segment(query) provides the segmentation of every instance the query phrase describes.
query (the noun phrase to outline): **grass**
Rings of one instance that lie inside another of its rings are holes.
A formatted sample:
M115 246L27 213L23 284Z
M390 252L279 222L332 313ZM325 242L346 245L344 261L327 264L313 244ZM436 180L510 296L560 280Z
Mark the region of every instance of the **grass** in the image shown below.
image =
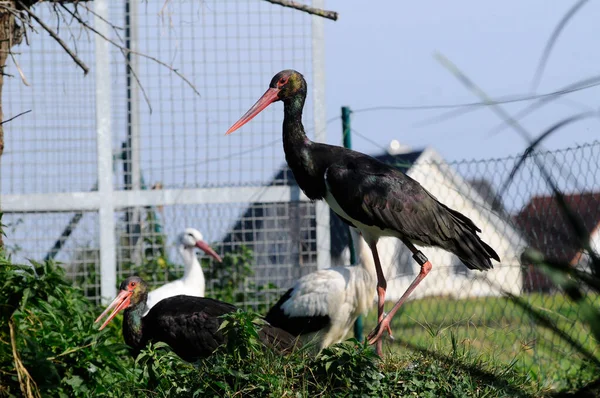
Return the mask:
M590 364L578 351L551 331L533 320L528 313L509 299L502 297L487 297L457 300L445 297L432 297L409 302L394 318L391 326L397 341L387 345L388 351L402 355L409 347L411 351L429 350L435 352L452 354L458 350L480 358L497 368L510 367L543 390L574 388L596 377L598 369ZM533 294L523 297L535 308L540 309L562 329L589 351L598 356L600 348L591 335L589 329L577 316L577 305L561 294L546 295ZM369 331L375 326L376 312L372 311L365 321L365 332ZM600 304L600 296L593 296L594 305Z
M452 356L440 349L441 355L414 351L389 354L383 362L376 357L371 347L352 341L331 347L315 357L301 350L286 358L261 349L248 330L225 331L234 339L209 358L194 364L183 362L162 343L148 346L136 359L131 357L122 340L119 317L101 332L92 323L101 310L84 297L83 292L66 281L63 270L50 262L34 263L32 267L15 266L0 252L0 391L0 397L133 397L270 396L274 397L379 396L459 397L468 396L480 397L531 396L539 392L527 377L514 371L509 365L488 363L465 349L457 349ZM251 328L254 315L243 312L232 314L226 328Z
M92 323L102 310L84 297L83 291L65 280L63 270L51 262L20 266L14 265L0 252L0 397L200 397L204 396L315 397L341 396L345 397L396 396L440 397L544 397L554 390L573 391L597 377L598 368L586 364L575 351L539 326L509 300L501 298L484 298L465 300L432 298L408 303L393 325L399 343L387 347L389 351L384 360L377 359L372 348L353 340L328 348L315 358L305 349L284 357L263 349L256 339L254 314L239 311L231 315L223 330L231 340L210 357L193 364L182 361L162 343L150 345L135 359L131 357L121 335L120 316L101 332ZM597 352L597 347L585 335L585 328L579 321L574 306L560 296L534 296L527 297L535 307L543 307L548 314L588 349ZM367 328L374 326L374 313L366 321Z

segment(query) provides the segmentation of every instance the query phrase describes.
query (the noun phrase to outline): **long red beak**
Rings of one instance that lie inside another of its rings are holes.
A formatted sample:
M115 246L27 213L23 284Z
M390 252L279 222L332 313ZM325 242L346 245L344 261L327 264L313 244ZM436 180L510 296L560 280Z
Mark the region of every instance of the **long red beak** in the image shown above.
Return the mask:
M197 241L195 246L202 250L207 254L214 258L217 262L222 262L222 259L220 257L206 242L202 241Z
M98 330L102 330L117 314L117 313L126 308L130 305L130 299L133 293L133 292L122 290L113 301L95 321L94 323L99 322L110 310L114 308L113 312L112 312Z
M244 125L254 118L258 114L272 103L278 100L279 88L269 88L257 102L226 132L226 135L230 134Z

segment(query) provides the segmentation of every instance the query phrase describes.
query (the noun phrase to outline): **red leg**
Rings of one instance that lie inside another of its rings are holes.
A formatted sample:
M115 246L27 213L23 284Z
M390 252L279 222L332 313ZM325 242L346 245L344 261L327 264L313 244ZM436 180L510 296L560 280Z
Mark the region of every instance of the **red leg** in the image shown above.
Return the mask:
M369 242L369 246L372 252L374 260L377 277L377 284L378 306L378 324L382 322L384 318L384 311L385 297L387 285L382 269L376 245L377 241ZM377 341L376 349L377 353L380 357L383 356L382 345L382 340L380 337ZM372 344L376 342L375 341L368 343Z
M413 253L413 258L418 262L421 267L420 272L405 292L392 309L384 318L380 320L378 326L371 332L367 338L369 344L373 344L380 341L385 330L390 331L390 323L392 318L413 291L431 270L432 266L426 256L409 242L404 242Z

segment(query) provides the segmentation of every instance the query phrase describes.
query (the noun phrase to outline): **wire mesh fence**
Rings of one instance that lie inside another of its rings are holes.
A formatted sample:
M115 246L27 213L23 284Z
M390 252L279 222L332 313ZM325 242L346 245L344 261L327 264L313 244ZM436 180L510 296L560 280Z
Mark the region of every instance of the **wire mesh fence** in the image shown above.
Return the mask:
M238 305L264 311L300 277L324 266L350 264L348 228L332 213L324 219L317 206L302 195L284 161L280 141L281 109L268 110L233 141L222 134L264 89L265 77L289 66L302 71L310 83L321 72L315 49L314 24L318 23L309 16L259 1L244 1L168 2L168 7L150 2L130 8L110 3L111 39L151 57L134 57L136 77L128 70L120 48L113 48L110 58L111 82L96 81L93 76L83 77L51 39L37 36L19 58L30 88L15 79L8 80L3 91L7 116L31 108L33 113L6 126L6 149L0 163L0 192L3 196L8 250L15 261L54 259L63 263L68 275L94 301L101 302L103 275L100 203L108 198L98 195L97 125L94 121L97 86L111 85L112 180L115 204L110 216L114 220L115 270L116 282L137 272L155 286L183 275L174 237L186 227L197 228L224 259L225 269L203 255L201 260L207 279L207 295L217 295L229 288L228 299ZM468 270L456 257L436 249L423 249L434 267L393 327L416 344L426 345L423 324L432 334L449 326L462 326L460 338L507 355L523 355L528 364L558 355L569 357L573 352L503 297L506 292L522 296L534 305L550 307L555 317L573 309L548 278L519 258L524 247L533 246L553 256L559 253L577 266L587 266L553 206L549 190L531 156L502 195L498 194L518 158L482 159L446 163L433 147L401 153L388 152L386 148L372 155L394 165L418 181L446 205L467 215L482 229L481 237L497 251L503 261L486 274ZM535 155L545 163L584 219L598 249L600 217L600 142ZM416 262L397 239L381 239L379 250L389 283L388 300L396 300L419 271ZM322 137L324 123L312 108L319 99L310 95L304 118L308 133ZM68 30L58 31L65 40L78 43L78 55L94 61L94 43ZM592 349L597 349L581 326L573 326L570 333ZM168 60L172 68L189 77L199 95L184 80L150 58ZM58 18L49 5L39 11L46 19Z

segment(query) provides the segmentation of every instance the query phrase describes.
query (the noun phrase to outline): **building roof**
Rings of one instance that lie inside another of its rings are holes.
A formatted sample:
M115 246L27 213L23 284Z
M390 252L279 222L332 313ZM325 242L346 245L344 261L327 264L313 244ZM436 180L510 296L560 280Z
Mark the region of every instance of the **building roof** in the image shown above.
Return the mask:
M491 209L493 211L506 217L507 213L501 198L495 190L490 182L485 179L479 178L470 180L468 182L473 188L481 197L484 201Z
M546 257L560 261L573 262L581 251L581 247L573 230L555 198L551 196L535 196L531 200L515 218L515 223L519 226L530 245L543 253ZM564 195L567 204L581 219L587 233L591 235L600 223L600 192L590 192L580 194Z

